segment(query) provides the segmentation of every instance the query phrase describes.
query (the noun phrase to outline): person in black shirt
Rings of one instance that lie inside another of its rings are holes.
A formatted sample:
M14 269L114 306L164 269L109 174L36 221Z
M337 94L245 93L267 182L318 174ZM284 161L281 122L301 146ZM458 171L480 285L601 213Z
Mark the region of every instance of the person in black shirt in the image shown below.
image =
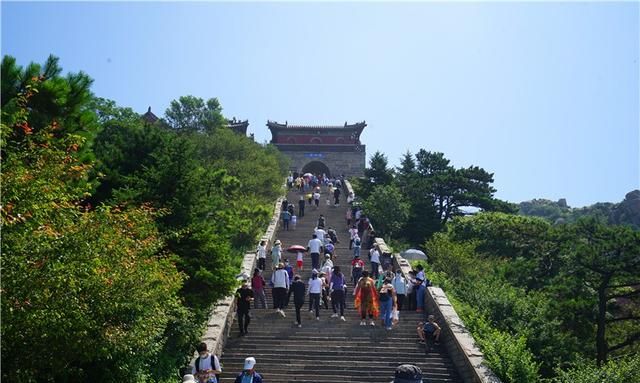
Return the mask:
M301 322L301 316L300 312L301 308L304 304L305 298L305 284L301 280L300 276L296 275L292 284L289 291L289 298L293 293L294 297L294 303L296 314L296 323L298 327L302 327Z
M304 197L300 195L300 199L298 203L299 205L299 212L298 217L300 218L304 217L305 204Z
M249 314L251 302L253 299L253 292L249 285L248 281L245 280L240 288L236 292L236 301L238 320L241 337L242 336L247 334L250 321L250 316Z

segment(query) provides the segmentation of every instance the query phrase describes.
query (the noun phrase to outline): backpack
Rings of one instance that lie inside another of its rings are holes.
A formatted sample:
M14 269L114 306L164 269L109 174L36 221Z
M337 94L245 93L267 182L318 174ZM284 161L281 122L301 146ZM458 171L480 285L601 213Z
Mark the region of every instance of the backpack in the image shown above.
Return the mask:
M414 365L408 364L404 364L397 367L395 372L395 376L394 383L422 383L422 372L420 368Z
M436 331L436 328L432 323L426 322L423 327L423 330L425 333L432 334Z
M197 373L200 369L199 366L200 362L199 364L201 358L199 356L195 361L195 368ZM209 354L209 358L211 359L211 362L212 368L216 369L215 368L215 359L213 354ZM216 379L219 383L220 379L220 374L215 374L216 378Z
M354 242L354 245L357 246L361 246L361 242L360 239L356 239Z

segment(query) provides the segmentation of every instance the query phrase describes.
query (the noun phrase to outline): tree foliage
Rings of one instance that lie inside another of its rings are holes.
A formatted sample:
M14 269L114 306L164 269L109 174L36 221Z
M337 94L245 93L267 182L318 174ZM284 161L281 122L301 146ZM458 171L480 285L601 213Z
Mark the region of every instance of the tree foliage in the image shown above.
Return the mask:
M189 95L180 97L178 100L173 100L165 113L165 118L168 124L173 128L181 132L189 132L212 133L217 129L225 126L225 120L222 114L222 108L219 102L216 98L206 100L193 96Z
M409 215L409 204L405 201L403 196L397 187L393 185L382 185L374 187L373 191L363 204L364 209L371 220L376 223L375 227L378 233L384 236L393 237L397 234Z
M483 213L472 217L459 217L449 224L447 232L435 235L426 245L430 257L433 280L464 305L468 305L471 315L481 317L495 331L517 337L532 355L534 363L539 366L540 377L554 377L558 366L579 365L583 359L605 360L608 352L616 356L633 355L638 350L638 309L640 301L637 289L640 238L637 232L621 226L608 226L595 220L580 221L576 224L553 226L543 219L510 215L501 213ZM495 369L505 381L521 381L510 376L504 366ZM500 350L485 346L483 348L488 359ZM508 353L497 358L506 364L512 355ZM486 332L480 330L478 336L482 339Z
M178 293L183 279L174 266L171 254L162 250L164 243L152 221L158 212L145 206L126 208L102 206L94 210L83 204L92 189L88 175L92 164L81 161L80 154L86 147L86 139L75 133L88 131L89 127L79 125L83 120L71 119L67 114L85 108L86 97L66 102L67 109L41 111L45 99L34 97L45 88L53 98L51 81L62 88L74 88L73 84L61 85L75 77L59 78L60 71L50 59L43 74L15 84L21 88L15 91L2 89L15 98L6 101L7 108L2 111L3 182L2 207L3 245L2 270L2 379L8 381L42 381L43 377L55 381L120 381L134 377L143 377L164 344L163 330L179 307ZM15 61L5 58L2 71L16 73ZM76 90L87 95L89 82Z
M280 192L287 162L272 147L265 147L220 127L224 125L220 104L213 98L206 103L187 95L174 102L165 117L176 126L168 127L165 123L145 124L136 112L90 94L91 79L82 73L63 76L57 58L50 57L44 65L31 64L21 69L10 56L2 61L2 211L3 238L2 277L2 380L13 381L86 381L105 382L169 380L189 358L205 324L212 303L235 287L234 276L245 252L268 222L273 201Z
M593 363L587 361L583 361L577 366L567 370L558 369L558 376L552 380L553 383L591 383L595 382L620 383L636 382L640 381L640 354L636 354L626 358L621 358L609 361L604 365L599 367Z

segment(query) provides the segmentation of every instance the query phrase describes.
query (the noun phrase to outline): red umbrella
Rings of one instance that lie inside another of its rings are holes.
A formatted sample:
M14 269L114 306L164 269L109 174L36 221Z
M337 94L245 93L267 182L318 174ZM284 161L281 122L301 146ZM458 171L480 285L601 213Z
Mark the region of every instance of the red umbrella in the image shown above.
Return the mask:
M306 248L300 245L293 245L286 249L287 252L293 253L302 252L306 251Z

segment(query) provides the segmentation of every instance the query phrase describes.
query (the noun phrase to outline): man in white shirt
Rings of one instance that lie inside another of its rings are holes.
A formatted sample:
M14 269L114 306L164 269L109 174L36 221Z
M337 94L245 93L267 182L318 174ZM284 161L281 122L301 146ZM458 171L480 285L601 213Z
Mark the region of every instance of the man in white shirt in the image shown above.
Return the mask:
M319 240L323 243L324 243L325 239L325 237L327 234L325 230L319 227L317 227L314 229L314 233Z
M316 234L312 234L312 239L308 242L307 251L311 256L312 262L312 269L316 269L316 270L320 268L320 262L319 260L320 254L323 249L323 243Z

